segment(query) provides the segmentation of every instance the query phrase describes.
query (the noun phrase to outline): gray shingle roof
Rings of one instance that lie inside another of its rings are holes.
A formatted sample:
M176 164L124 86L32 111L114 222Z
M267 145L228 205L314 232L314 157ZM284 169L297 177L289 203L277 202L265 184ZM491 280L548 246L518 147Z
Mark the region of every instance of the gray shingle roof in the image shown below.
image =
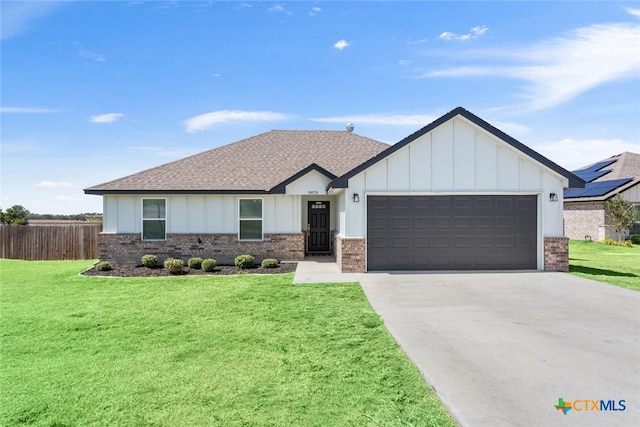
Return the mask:
M227 192L231 193L266 192L313 164L336 176L342 175L370 158L387 149L389 145L375 140L344 131L312 131L274 130L131 175L84 189L85 193L92 194L162 192Z

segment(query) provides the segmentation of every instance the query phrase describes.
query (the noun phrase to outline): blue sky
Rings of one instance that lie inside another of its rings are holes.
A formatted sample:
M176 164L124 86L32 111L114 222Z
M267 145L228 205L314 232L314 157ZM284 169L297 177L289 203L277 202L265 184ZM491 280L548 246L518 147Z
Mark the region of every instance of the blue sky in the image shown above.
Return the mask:
M101 197L82 194L84 188L273 129L344 129L347 122L355 123L355 133L393 144L455 107L462 106L569 170L626 151L640 152L640 5L637 1L541 2L430 2L374 1L206 2L115 1L15 2L1 1L1 103L2 186L0 208L21 204L33 212L67 214L102 210Z

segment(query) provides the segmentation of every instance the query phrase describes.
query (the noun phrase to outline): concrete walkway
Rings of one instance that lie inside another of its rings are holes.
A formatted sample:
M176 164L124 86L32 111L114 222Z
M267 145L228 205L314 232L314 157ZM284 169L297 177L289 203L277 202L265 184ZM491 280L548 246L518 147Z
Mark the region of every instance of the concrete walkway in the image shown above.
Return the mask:
M299 262L295 273L293 284L316 283L337 283L358 282L359 280L356 274L348 273L341 273L338 268L334 257L330 256L307 256L304 260Z

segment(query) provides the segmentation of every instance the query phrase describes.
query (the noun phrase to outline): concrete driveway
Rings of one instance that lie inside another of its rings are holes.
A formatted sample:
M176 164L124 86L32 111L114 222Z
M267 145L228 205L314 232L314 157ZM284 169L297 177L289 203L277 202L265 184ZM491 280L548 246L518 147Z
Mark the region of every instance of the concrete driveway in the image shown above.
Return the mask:
M436 392L461 426L640 426L640 293L561 273L518 272L514 273L435 273L421 274L371 273L357 275L373 308L381 315L388 329ZM615 401L615 409L623 409L619 401L624 400L625 411L593 410L594 403L585 401L607 401L608 409L613 409L609 400ZM575 405L566 415L554 408L560 398Z

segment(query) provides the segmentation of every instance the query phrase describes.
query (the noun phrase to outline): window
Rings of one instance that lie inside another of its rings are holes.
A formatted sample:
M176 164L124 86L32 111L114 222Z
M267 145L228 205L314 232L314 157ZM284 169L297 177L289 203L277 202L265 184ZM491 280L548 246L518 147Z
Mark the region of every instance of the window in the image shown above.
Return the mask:
M166 236L166 199L142 199L142 240L165 240Z
M262 199L239 199L239 240L263 240L262 215Z

